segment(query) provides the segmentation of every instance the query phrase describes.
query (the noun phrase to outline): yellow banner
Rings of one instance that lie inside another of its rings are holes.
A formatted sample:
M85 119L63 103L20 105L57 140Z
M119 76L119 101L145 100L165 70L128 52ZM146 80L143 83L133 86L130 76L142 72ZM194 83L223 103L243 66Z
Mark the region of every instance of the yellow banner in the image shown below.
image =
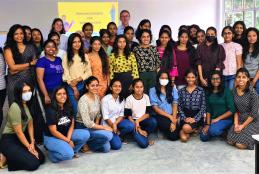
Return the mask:
M108 23L112 21L118 24L118 2L58 2L58 13L59 17L63 20L65 28L67 32L75 32L79 30L81 31L84 23L89 22L93 24L95 32L99 32L100 29L105 28L106 28Z

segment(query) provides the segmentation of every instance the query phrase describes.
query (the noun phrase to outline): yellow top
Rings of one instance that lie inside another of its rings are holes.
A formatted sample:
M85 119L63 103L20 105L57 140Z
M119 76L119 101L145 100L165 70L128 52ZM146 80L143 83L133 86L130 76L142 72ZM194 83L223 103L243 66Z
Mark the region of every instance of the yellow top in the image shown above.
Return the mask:
M131 53L127 60L125 55L122 56L120 55L116 58L113 52L110 57L110 79L113 79L114 75L114 73L130 72L131 70L133 79L139 78L138 66L137 65L136 59L133 53Z

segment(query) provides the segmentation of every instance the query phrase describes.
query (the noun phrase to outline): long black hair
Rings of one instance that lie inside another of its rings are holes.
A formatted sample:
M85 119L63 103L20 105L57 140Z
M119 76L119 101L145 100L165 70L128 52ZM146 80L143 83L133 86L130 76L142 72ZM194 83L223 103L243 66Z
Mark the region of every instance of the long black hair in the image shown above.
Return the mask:
M249 53L250 45L249 41L248 40L248 36L249 32L253 31L254 32L255 32L257 36L257 40L256 43L253 44L253 52L251 54L252 57L255 58L258 56L259 52L259 33L258 29L251 27L247 29L245 33L245 35L243 49L244 54L243 55L243 60L244 62L246 58Z
M242 32L241 38L244 38L246 29L246 25L245 25L244 21L236 21L233 26L234 31L237 25L242 25L243 29L243 34ZM234 39L236 40L237 39L237 35L235 33Z
M80 38L81 46L78 52L80 59L81 57L81 62L88 64L87 63L89 62L87 62L85 57L84 46L81 35L77 33L73 33L69 36L67 44L67 57L68 65L71 66L73 62L74 53L73 48L73 42L76 37Z
M56 98L56 95L59 90L64 89L66 91L67 99L65 102L63 107L65 111L72 114L72 108L70 102L68 98L68 94L65 86L60 86L56 88L55 88L52 94L51 101L51 107L55 112L56 110L56 114L58 118L61 116L61 113L59 112L61 109ZM69 116L71 116L70 114Z
M192 68L190 68L186 70L184 74L185 80L187 78L188 74L193 74L195 76L196 80L196 84L197 86L197 82L198 74L196 70ZM188 84L187 83L187 85L188 85Z
M116 23L114 22L109 22L107 25L107 29L109 32L109 28L112 24L113 25L118 29ZM113 34L111 33L110 33L111 35Z
M250 79L250 75L249 71L245 68L241 68L237 70L236 77L236 79L239 73L244 73L248 79L249 79ZM250 80L248 80L248 81L244 90L244 92L249 92L250 88Z
M14 102L17 103L21 111L21 116L23 121L27 121L28 117L28 116L25 111L23 104L22 96L23 90L23 89L25 86L29 86L31 90L32 91L33 91L32 87L33 86L28 83L29 82L23 81L19 81L15 84L14 93ZM31 106L31 102L30 101L32 100L28 101L27 100L26 104L28 108L32 108L29 106Z
M217 70L213 70L210 76L209 87L208 91L208 95L209 97L212 93L213 94L214 85L213 87L211 80L212 82L212 76L217 74L218 76L219 74L220 79L219 92L217 94L218 96L222 96L224 93L224 89L225 89L223 81L223 77L221 72Z
M145 88L143 80L141 78L137 78L133 80L132 83L132 94L134 94L134 89L135 85L139 82L141 82L144 88ZM143 92L144 94L144 91Z
M163 69L169 72L172 68L174 64L173 45L170 41L168 41L167 46L165 48L164 53L162 59L162 69ZM159 33L159 39L163 34L167 34L169 38L171 37L170 34L170 32L166 30L161 30ZM159 40L157 47L161 46L161 42Z
M31 33L32 31L31 27L30 27L26 25L23 26L23 27L25 34L25 38L28 38L27 37L26 30L30 30ZM28 42L27 39L26 39L26 43L30 44L29 43L31 44L32 42L32 36Z
M146 19L145 19L141 20L141 21L138 26L136 30L135 37L136 35L136 39L137 38L141 37L138 35L141 35L140 32L142 29L141 28L144 24L149 23L151 27L151 23L150 20Z
M22 55L19 51L18 48L17 43L14 39L14 33L19 29L21 29L23 33L24 36L23 43L26 44L25 33L24 29L23 29L22 25L18 24L16 24L12 26L11 27L9 30L7 34L7 38L5 44L4 50L6 49L10 49L13 55L14 62L17 64L26 63L22 61Z
M52 31L58 32L56 31L55 31L54 27L55 23L60 21L62 24L62 29L59 34L65 34L66 33L65 30L63 20L60 18L55 18L52 23L50 32L54 32Z
M46 47L48 43L53 43L57 51L57 49L58 49L56 44L53 40L49 39L45 41L43 45L43 47L45 55L46 55L45 51L45 47Z
M193 44L197 44L198 43L197 40L197 31L201 29L200 28L197 24L193 24L188 28L190 29L188 29L191 34L191 29L194 28L196 29L196 36L194 37L193 38L190 34L190 39Z
M48 39L50 39L54 36L57 36L60 40L60 36L57 32L53 31L54 32L50 32L48 35Z
M159 37L162 35L160 33L164 31L164 30L168 31L170 40L169 43L170 41L172 45L175 45L175 42L172 37L172 31L170 26L168 25L162 25L159 31ZM157 47L159 45L161 45L159 38L156 40Z
M43 38L42 32L37 28L33 28L31 31L32 34L34 31L39 32L41 36L40 46L42 49L44 41ZM34 42L32 37L32 39L33 44ZM35 44L35 46L36 46L36 45Z
M119 57L119 52L118 43L119 39L124 38L126 42L126 45L123 51L123 53L126 57L127 60L129 56L130 56L131 52L128 41L127 40L125 36L126 35L118 35L115 40L113 47L113 51L112 51L117 59L118 55Z
M151 30L147 29L143 29L139 30L139 35L138 33L137 39L141 45L141 38L143 34L144 33L148 33L150 37L150 44L152 41L152 34Z
M161 96L161 86L159 80L162 74L167 74L168 79L169 83L165 86L166 88L166 98L167 102L171 104L173 100L172 101L172 97L173 99L172 94L173 89L172 85L172 81L171 80L168 72L164 70L160 70L157 75L156 78L156 83L155 87L156 91L156 94L160 101L161 101L160 94Z
M235 32L233 28L230 26L225 26L222 30L221 36L223 37L224 35L224 31L227 29L231 31L233 35L234 36L235 36ZM233 38L232 37L232 39L233 39Z
M101 59L102 65L102 69L103 75L107 76L109 72L108 58L107 54L103 48L104 47L100 47L100 51L99 49L98 53ZM102 43L102 41L100 37L96 36L95 36L93 37L92 37L90 41L91 47L89 48L89 52L92 52L92 44L96 41L100 41L98 42Z
M128 30L132 30L134 34L134 28L131 26L126 26L124 29L123 33L126 34Z
M207 27L206 33L206 35L208 31L211 30L215 32L215 37L216 37L214 41L211 46L212 52L214 52L218 50L219 46L217 38L217 31L215 27L209 27L208 29Z
M111 32L110 34L109 30L105 29L100 29L99 33L101 38L106 34L110 37L111 37Z
M84 82L85 86L84 84L84 89L87 94L88 90L86 87L88 87L93 81L97 81L99 83L98 77L97 79L95 76L91 76L87 78Z
M191 64L194 63L195 51L195 49L193 45L191 44L190 39L190 34L188 30L182 29L184 30L180 30L178 33L178 37L179 39L183 34L187 34L188 38L188 41L186 46L188 55L189 55L190 60ZM178 46L180 45L180 39L176 42L177 47Z
M120 80L121 79L115 78L113 78L110 82L110 84L108 90L106 91L106 95L111 94L112 94L112 90L111 89L112 87L115 82L120 82L121 86L122 84ZM120 92L119 97L119 102L121 103L124 99L124 98L121 94Z

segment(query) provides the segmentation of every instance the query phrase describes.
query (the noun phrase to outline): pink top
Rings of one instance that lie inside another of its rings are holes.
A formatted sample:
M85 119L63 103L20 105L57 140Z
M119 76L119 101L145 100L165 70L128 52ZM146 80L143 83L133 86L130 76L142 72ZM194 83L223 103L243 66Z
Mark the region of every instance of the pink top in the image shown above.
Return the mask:
M158 47L157 46L157 51L159 54L160 60L162 60L165 49L166 48ZM169 74L172 78L174 75L173 70L174 72L173 68L172 68L169 73ZM173 49L171 50L173 51ZM174 54L175 53L173 53L173 54ZM174 59L174 61L175 61L175 60ZM176 63L177 63L177 62L176 61ZM162 67L161 66L161 68L162 68Z
M160 59L161 61L164 53L165 48L159 47L157 47L157 51L159 54Z
M232 42L228 43L223 43L221 44L224 48L226 54L226 58L224 62L225 68L223 71L223 75L227 76L230 75L235 75L237 70L237 64L236 57L237 55L241 55L242 53L243 48L242 47L240 44Z

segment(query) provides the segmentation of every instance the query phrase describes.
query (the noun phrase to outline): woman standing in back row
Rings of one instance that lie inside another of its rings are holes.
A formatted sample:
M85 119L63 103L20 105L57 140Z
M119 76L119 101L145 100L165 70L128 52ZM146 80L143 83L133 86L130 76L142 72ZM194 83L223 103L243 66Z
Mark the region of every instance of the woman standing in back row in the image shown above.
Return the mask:
M135 47L133 51L135 55L138 65L139 72L139 76L143 81L145 89L145 93L148 93L150 88L154 87L155 85L157 71L160 67L161 62L159 56L159 55L155 46L151 46L150 44L152 40L152 35L151 30L145 29L141 30L140 30L138 39L140 44L140 46Z
M224 64L223 63L226 57L224 48L220 45L218 43L217 37L217 32L216 28L212 27L209 27L206 31L206 41L205 43L198 46L196 53L196 64L198 67L199 79L203 87L207 88L210 80L211 72L214 70L218 70L222 72L224 68Z

